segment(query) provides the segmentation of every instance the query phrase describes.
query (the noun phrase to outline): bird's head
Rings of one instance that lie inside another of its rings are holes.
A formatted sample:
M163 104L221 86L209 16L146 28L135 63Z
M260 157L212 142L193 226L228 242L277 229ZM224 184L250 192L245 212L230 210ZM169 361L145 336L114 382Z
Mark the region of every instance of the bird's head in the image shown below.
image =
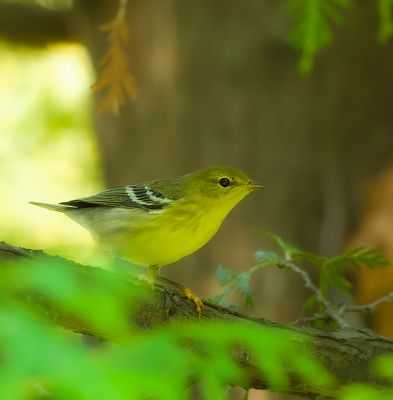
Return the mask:
M235 168L223 167L207 167L184 176L184 182L188 188L187 192L194 196L203 198L210 203L225 204L232 208L252 191L262 189L263 185L254 182L243 172Z

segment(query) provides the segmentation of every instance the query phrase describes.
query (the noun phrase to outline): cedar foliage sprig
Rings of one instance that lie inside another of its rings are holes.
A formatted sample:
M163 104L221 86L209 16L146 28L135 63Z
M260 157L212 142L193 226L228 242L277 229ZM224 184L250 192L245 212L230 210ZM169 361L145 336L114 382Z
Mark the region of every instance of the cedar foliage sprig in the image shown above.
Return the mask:
M378 250L367 247L359 247L348 250L334 257L325 257L302 251L295 246L285 241L278 236L268 233L263 234L268 236L278 248L280 252L264 251L257 251L255 255L256 264L249 269L240 273L221 266L217 270L217 280L223 291L210 300L224 306L236 307L238 305L228 300L231 294L236 293L243 299L246 306L251 306L253 302L253 295L251 281L252 275L262 268L274 266L291 270L300 276L311 293L304 305L302 310L313 311L312 321L318 321L322 320L329 321L333 320L341 328L347 328L348 324L343 317L345 313L356 311L362 312L370 310L370 306L345 306L334 304L330 299L330 293L333 288L338 289L345 295L351 295L352 285L345 275L346 268L353 268L358 269L365 267L371 269L390 266L390 262ZM300 265L306 265L316 269L318 276L318 283L314 283L307 271ZM392 300L393 295L386 295L383 301Z
M348 7L350 4L350 0L288 0L285 6L285 10L294 18L295 24L289 38L291 43L296 49L300 50L299 70L303 73L308 73L312 70L316 53L330 43L332 39L331 25L342 21L341 9Z
M379 34L379 38L381 42L385 42L392 36L393 32L393 0L378 0L378 10L380 19Z
M285 11L291 16L294 21L294 25L290 34L289 39L293 47L300 51L299 68L301 72L307 74L313 69L315 57L318 52L330 44L332 40L332 28L334 24L339 24L343 18L343 11L352 5L354 1L348 0L287 0L284 7ZM380 42L385 42L393 36L393 0L378 0L377 5L380 22L378 35Z

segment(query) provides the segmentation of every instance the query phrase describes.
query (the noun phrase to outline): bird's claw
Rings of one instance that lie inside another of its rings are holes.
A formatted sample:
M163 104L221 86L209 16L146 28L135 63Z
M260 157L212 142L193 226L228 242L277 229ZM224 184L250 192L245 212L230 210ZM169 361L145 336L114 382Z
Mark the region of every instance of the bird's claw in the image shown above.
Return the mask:
M199 317L200 317L204 306L203 302L200 297L196 295L188 288L184 288L183 291L183 293L187 299L193 301L196 307L197 312Z

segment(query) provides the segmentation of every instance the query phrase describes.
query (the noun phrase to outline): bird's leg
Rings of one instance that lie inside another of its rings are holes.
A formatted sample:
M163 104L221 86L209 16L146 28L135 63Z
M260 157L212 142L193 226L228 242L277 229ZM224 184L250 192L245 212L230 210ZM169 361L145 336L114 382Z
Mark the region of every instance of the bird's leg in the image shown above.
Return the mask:
M148 267L148 273L146 274L144 274L144 278L147 283L148 283L152 290L155 288L155 282L159 279L161 279L159 271L160 271L161 266L157 265L151 265L149 266Z
M161 266L159 265L150 265L149 268L148 274L151 279L152 277L152 279L160 277L160 270Z
M188 299L194 302L197 312L200 317L202 310L204 306L201 298L192 292L191 289L184 287L176 282L173 281L160 275L160 270L161 266L157 265L153 265L149 267L148 275L151 280L158 279L166 283L170 286L174 287L178 290Z
M191 289L184 287L182 287L182 292L185 296L188 299L194 302L197 312L200 318L201 314L202 310L203 310L204 306L202 299L194 293Z

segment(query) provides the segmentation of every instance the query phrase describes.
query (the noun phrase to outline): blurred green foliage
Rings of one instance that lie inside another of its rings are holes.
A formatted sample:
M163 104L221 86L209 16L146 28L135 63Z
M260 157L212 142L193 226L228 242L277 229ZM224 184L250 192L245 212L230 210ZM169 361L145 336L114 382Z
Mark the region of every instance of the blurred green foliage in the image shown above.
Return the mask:
M370 387L366 385L362 385L358 384L359 385L350 385L344 388L341 392L340 396L340 400L391 400L393 397L393 391L389 390L382 390L379 388Z
M300 51L299 70L303 73L309 73L313 68L316 54L322 49L330 44L332 40L332 25L341 23L343 19L343 11L356 3L351 0L287 0L284 9L294 19L294 25L289 38L292 46ZM387 40L393 35L393 20L392 18L393 0L377 0L377 6L380 19L379 30L379 38L382 43Z
M331 23L339 23L343 19L339 9L350 6L350 0L288 0L286 4L286 11L295 19L295 25L290 35L290 40L293 46L300 50L301 54L299 62L299 70L304 73L309 73L313 67L314 59L317 52L328 45L332 41Z
M102 270L64 262L55 258L34 260L0 261L0 398L6 400L28 400L43 397L83 400L110 399L189 399L197 386L203 399L228 399L231 382L246 384L247 378L240 361L249 359L245 352L252 354L252 361L261 371L271 389L281 391L289 387L289 371L310 387L334 388L334 378L311 356L312 344L296 331L263 327L251 322L217 321L196 320L192 321L179 321L143 329L136 325L134 315L146 304L154 305L153 291L141 281L128 284L129 277L120 272L110 273ZM390 399L393 392L358 384L342 388L339 398L343 400ZM393 357L385 357L377 360L374 367L375 374L393 382ZM62 328L72 326L80 331L93 332L99 339L93 342L80 334Z
M393 33L393 20L392 16L393 6L393 0L378 0L378 9L380 18L379 37L380 41L383 42L387 41L391 37Z
M141 330L131 323L132 313L137 311L142 303L151 301L152 290L143 286L130 291L124 277L97 269L97 273L84 274L84 266L72 267L61 262L44 260L19 262L1 262L0 299L2 306L0 310L0 399L5 400L33 399L48 393L58 399L168 399L188 399L196 381L205 399L215 399L226 398L228 383L245 381L244 372L232 355L248 350L255 357L253 361L263 372L270 385L277 390L282 390L289 385L287 371L291 368L307 384L327 386L332 385L332 380L326 372L310 355L306 348L300 348L291 344L299 333L279 329L258 327L251 323L241 323L198 320L174 323L152 329ZM70 317L104 338L112 340L93 346L79 335L53 326L53 321L64 321Z

